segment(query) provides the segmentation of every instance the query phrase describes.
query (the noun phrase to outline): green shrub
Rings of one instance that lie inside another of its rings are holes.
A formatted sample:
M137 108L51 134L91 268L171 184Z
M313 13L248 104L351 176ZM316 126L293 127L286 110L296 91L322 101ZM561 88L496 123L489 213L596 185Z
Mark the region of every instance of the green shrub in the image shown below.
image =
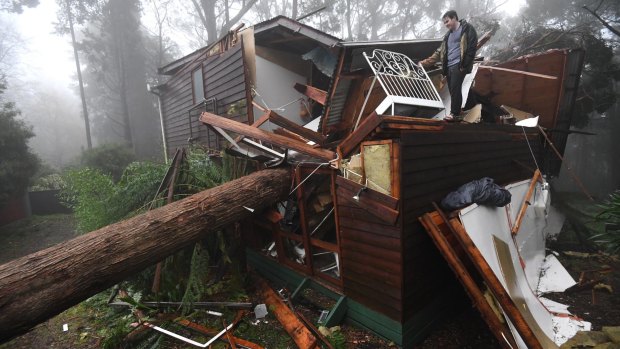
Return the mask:
M34 136L30 127L26 125L23 121L18 119L20 113L11 102L5 102L2 97L5 87L0 78L0 207L4 206L9 199L14 195L23 193L30 183L31 179L37 171L39 164L39 158L28 148L28 140Z
M56 190L64 188L66 184L61 174L54 173L39 178L35 180L34 184L31 186L30 190L33 191Z
M606 250L613 254L617 254L620 250L620 189L610 195L609 199L603 204L599 206L602 210L595 218L599 221L605 222L607 225L605 232L592 236L592 239L596 242L604 246Z
M137 162L129 165L117 183L115 183L112 176L104 173L97 169L87 168L66 171L63 179L67 183L61 192L61 197L66 204L73 209L78 226L78 230L82 232L88 232L116 222L146 209L145 205L152 199L165 173L166 169L165 165L143 162Z
M106 144L83 152L80 161L81 165L87 167L98 170L102 173L112 176L114 181L118 181L121 177L125 169L131 162L135 161L135 156L130 148L119 144Z

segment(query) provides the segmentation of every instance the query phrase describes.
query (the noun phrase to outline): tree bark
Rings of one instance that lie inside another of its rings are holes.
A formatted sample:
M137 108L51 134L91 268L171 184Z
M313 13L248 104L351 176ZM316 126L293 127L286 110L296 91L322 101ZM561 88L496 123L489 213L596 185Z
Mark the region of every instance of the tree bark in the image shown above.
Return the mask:
M256 212L286 197L291 181L290 171L284 169L271 169L260 171L118 223L113 224L63 243L15 260L0 266L0 343L27 331L35 325L44 321L87 298L106 289L202 238L207 234L250 216L252 209Z

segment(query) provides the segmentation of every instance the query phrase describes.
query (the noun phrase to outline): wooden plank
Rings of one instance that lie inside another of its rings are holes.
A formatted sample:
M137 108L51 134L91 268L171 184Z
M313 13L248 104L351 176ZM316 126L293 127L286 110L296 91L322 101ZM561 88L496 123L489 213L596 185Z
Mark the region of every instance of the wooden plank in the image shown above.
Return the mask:
M300 84L301 83L295 83L294 87L297 91L301 93L320 104L325 106L327 96L327 92L312 86Z
M342 258L349 261L356 262L360 264L368 264L376 268L389 270L394 273L398 275L402 272L402 265L400 262L399 258L395 259L387 259L387 255L385 258L372 256L368 254L348 249L342 249Z
M480 65L479 68L480 69L497 70L525 76L537 77L538 78L553 80L559 79L555 76L541 74L518 70L505 68L494 66L488 66Z
M523 201L521 205L513 226L511 230L512 235L516 235L520 229L521 223L525 215L526 211L530 204L529 200L530 200L535 188L538 181L542 182L542 174L537 168L532 179L527 192L523 199Z
M208 336L214 336L216 335L221 331L209 328L204 326L190 321L186 319L179 318L174 321L180 324L193 330ZM254 343L234 336L227 331L227 339L221 339L231 344L231 339L236 343L245 347L252 349L263 349L263 347L259 345Z
M347 217L354 219L359 220L370 223L374 223L379 225L393 230L399 228L387 225L383 220L377 218L373 215L369 215L366 211L360 208L356 205L347 203L349 202L340 202L337 208L342 211L338 216Z
M326 138L323 135L295 123L286 118L281 116L272 110L269 110L269 120L273 123L282 127L318 144L323 144Z
M446 235L451 235L445 224L443 230L439 226L441 219L436 211L431 214L426 214L419 218L421 222L439 250L440 250L457 278L464 287L466 292L498 341L503 348L508 349L517 348L515 340L507 325L501 322L485 298L479 285L464 264L456 250L461 248L457 245L451 245L446 238Z
M354 192L349 192L343 188L343 194L340 198L340 202L345 201L351 204L357 205L361 208L365 210L369 213L374 215L382 220L386 223L393 226L397 223L399 212L398 210L394 210L387 207L379 204L372 200L368 199L363 199L363 194L359 195L359 200L353 199L353 196L357 194Z
M343 239L341 247L342 251L368 255L370 257L383 259L387 261L393 262L399 264L402 255L400 250L391 250L378 247L378 246L361 243L351 239Z
M401 306L400 304L402 300L402 295L400 291L401 285L400 283L392 285L382 282L371 276L362 274L353 273L352 271L348 270L346 275L344 275L344 282L351 286L354 284L358 285L358 290L363 293L371 295L379 299L378 301L385 304L384 299L389 298L393 306Z
M340 218L341 218L341 225L340 229L344 232L345 228L351 231L357 230L378 235L392 237L396 238L400 238L401 233L400 228L386 225L384 224L371 223L367 221L360 220L359 218L350 218L343 214Z
M399 199L373 190L368 190L362 194L369 199L381 204L382 205L394 210L398 209ZM348 192L352 192L357 193L360 189L365 187L360 184L347 179L341 176L336 176L336 183L338 187L343 189ZM360 198L361 201L361 195Z
M416 132L414 131L402 133L401 142L402 146L429 144L442 144L446 145L456 143L481 142L507 141L511 140L509 132L504 132L491 129L486 130L482 129L458 130L452 130L447 128L440 132ZM474 125L462 125L465 126L476 126Z
M407 124L413 125L440 126L444 127L446 125L444 121L440 120L423 118L415 117L404 116L392 115L383 115L383 123Z
M510 320L517 330L528 348L539 349L543 348L516 305L497 277L494 273L489 265L473 242L460 222L455 218L448 220L444 218L451 233L457 237L462 247L467 253L476 268Z
M266 112L262 114L260 118L252 123L251 126L252 127L258 128L259 127L263 124L269 120L269 113ZM241 141L244 137L245 136L241 135L235 138L235 142L237 143Z
M350 299L363 305L368 308L377 312L395 321L400 322L402 318L403 313L398 304L385 304L381 302L381 300L376 298L376 293L373 295L369 295L359 291L359 285L352 284L348 289L345 285L344 291Z
M300 349L308 349L315 348L317 344L317 339L299 320L291 310L277 294L267 284L264 280L260 279L256 283L265 303L278 320Z
M387 252L400 252L400 248L402 241L401 239L391 238L383 236L379 236L371 233L367 233L359 231L355 231L347 234L341 240L341 246L348 248L357 248L354 246L363 245L367 245L372 246L377 249L382 253Z
M327 161L333 160L337 157L335 153L326 149L314 148L306 144L292 140L288 138L251 127L251 126L234 121L225 118L211 113L206 112L201 114L200 119L203 123L219 127L223 129L239 133L245 136L257 139L286 148L295 150L310 156Z
M404 124L397 123L383 122L380 126L381 130L389 131L394 130L406 130L429 131L442 131L444 128L443 124L439 126L431 125Z
M357 149L360 143L365 139L367 135L371 132L378 126L379 126L383 118L373 111L358 127L358 128L342 141L338 147L338 151L344 159L349 156L353 150Z

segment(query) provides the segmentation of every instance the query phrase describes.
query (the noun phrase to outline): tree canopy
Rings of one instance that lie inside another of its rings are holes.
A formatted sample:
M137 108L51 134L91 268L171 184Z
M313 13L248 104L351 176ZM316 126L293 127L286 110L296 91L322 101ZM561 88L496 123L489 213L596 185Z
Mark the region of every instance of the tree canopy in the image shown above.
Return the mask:
M39 161L36 155L32 153L28 146L28 140L35 135L23 121L18 119L19 112L13 103L4 100L3 95L7 85L0 81L0 207L5 205L9 198L24 191L30 183L30 181L38 169Z

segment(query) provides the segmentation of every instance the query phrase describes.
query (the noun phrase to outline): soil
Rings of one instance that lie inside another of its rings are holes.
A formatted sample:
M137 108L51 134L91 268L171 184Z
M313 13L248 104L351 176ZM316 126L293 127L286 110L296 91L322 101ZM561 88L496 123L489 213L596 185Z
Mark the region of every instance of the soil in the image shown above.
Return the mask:
M620 298L615 294L620 288L620 260L597 251L593 246L569 239L562 239L562 236L570 236L571 231L563 231L558 242L549 244L550 249L558 252L558 258L577 282L581 279L581 286L574 287L566 293L547 295L551 299L569 305L572 313L592 323L592 330L600 330L602 326L620 326ZM122 320L132 321L129 310L110 310L106 303L108 294L101 294L82 303L37 326L30 332L1 345L0 349L27 348L102 348L102 339L112 331L110 322ZM36 217L0 227L0 246L5 246L0 252L0 263L46 248L75 236L75 224L71 215L52 215ZM450 348L499 348L498 343L478 313L464 295L461 289L458 296L464 299L462 309L455 310L455 314L441 324L421 343L413 349ZM273 315L269 314L263 321L256 323L250 315L243 318L235 333L239 337L249 340L269 348L293 348L294 344ZM373 335L367 331L343 323L340 330L346 340L346 348L397 348L394 344ZM296 309L312 322L316 323L323 309L329 309L334 301L311 291L304 291L294 305ZM160 348L191 348L167 339L161 342ZM215 328L222 327L215 319L200 318L195 321L204 321ZM173 329L189 336L197 336L178 326ZM226 321L231 321L236 312L225 312ZM247 295L253 301L259 302L258 295L251 292ZM62 331L63 324L68 324L69 331Z

